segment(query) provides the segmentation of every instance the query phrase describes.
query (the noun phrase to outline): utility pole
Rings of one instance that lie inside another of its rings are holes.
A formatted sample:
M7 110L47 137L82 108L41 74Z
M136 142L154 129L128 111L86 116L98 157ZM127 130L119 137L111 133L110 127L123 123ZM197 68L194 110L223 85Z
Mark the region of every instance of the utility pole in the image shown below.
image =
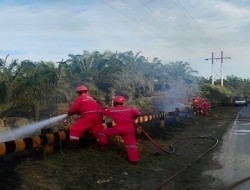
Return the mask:
M231 57L223 57L223 51L221 51L221 57L219 58L214 58L214 55L212 51L212 58L206 58L205 60L209 61L207 60L212 60L212 85L214 85L214 60L221 60L221 86L223 86L223 77L224 79L223 72L223 59L231 59Z
M204 59L207 60L205 61L212 60L211 73L212 81L212 85L214 85L214 59L218 59L219 58L214 58L214 54L212 51L212 58L208 58Z
M223 57L223 51L221 51L221 59L220 57L221 63L221 86L223 86L223 81L224 77L223 74L224 76L223 71L223 59L231 59L231 57Z

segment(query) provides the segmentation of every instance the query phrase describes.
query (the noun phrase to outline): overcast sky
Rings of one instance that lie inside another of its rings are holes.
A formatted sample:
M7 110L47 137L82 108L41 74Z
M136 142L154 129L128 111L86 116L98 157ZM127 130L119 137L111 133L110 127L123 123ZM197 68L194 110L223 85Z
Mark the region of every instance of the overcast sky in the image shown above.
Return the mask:
M211 63L212 51L215 58L221 58L221 50L225 58L223 62L224 76L232 75L243 78L250 78L250 0L244 0L38 0L0 0L0 58L4 59L9 53L8 62L16 58L20 61L28 59L34 61L57 61L69 59L68 54L82 54L85 49L90 52L97 51L102 53L106 50L122 52L132 51L146 57L151 60L155 57L159 58L164 63L179 61L189 62L192 68L199 72L199 76L211 77ZM216 60L214 64L215 75L216 79L220 79L220 60ZM206 57L211 59L206 61Z

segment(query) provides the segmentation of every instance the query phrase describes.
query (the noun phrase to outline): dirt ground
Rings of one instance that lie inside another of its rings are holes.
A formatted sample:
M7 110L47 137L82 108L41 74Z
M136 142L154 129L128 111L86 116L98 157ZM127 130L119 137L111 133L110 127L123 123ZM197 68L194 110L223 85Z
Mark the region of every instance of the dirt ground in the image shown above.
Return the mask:
M212 187L208 184L214 180L212 176L206 176L202 175L202 171L215 168L220 168L219 164L212 160L212 151L219 151L221 143L222 136L233 121L240 108L236 107L219 107L212 109L209 117L199 116L182 119L174 123L166 122L165 128L159 128L159 122L151 122L143 125L143 127L160 146L170 153L165 153L156 147L142 134L138 135L138 147L140 154L140 162L136 165L132 165L127 162L122 144L118 143L114 143L108 150L101 150L94 145L90 145L77 149L70 149L61 144L57 145L53 153L45 153L41 150L31 151L27 151L4 156L0 163L0 189L3 190L69 190L102 190L106 189L111 190L154 190L159 189L182 190L196 190L223 189L223 184L219 182L217 187ZM174 148L174 154L170 147L171 143ZM218 138L218 144L215 143Z

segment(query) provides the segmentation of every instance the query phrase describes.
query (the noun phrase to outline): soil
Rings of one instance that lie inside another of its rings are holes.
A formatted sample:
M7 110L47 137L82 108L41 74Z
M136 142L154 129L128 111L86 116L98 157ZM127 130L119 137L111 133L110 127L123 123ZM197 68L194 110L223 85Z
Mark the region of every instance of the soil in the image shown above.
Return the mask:
M216 187L210 185L212 181L217 180L210 176L202 175L203 171L221 167L217 162L212 159L212 152L219 151L223 135L234 120L240 108L236 107L218 107L212 109L208 117L198 115L187 118L181 118L175 122L166 122L164 127L160 127L159 121L152 121L142 125L147 132L163 149L170 153L165 153L155 146L142 134L138 134L138 149L140 153L140 161L137 165L133 165L127 162L122 144L113 140L112 146L101 149L93 144L87 144L83 147L75 149L70 148L62 144L58 144L49 151L44 152L43 149L35 150L31 150L4 156L0 163L0 189L3 190L45 190L49 189L58 190L102 190L106 189L111 190L153 190L159 189L182 190L196 190L223 189L223 184L218 181ZM174 153L171 153L170 145L174 147Z

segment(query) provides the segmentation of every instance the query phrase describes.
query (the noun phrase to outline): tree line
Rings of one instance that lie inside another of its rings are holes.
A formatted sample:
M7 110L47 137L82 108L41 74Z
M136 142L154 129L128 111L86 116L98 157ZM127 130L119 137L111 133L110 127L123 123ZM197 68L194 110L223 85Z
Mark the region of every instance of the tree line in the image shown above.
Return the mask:
M103 106L107 106L113 96L118 94L125 96L129 103L135 104L145 111L152 111L154 106L150 98L166 92L171 93L171 89L181 84L180 89L176 93L180 90L189 90L188 96L195 92L199 93L200 86L204 86L210 82L210 79L197 77L197 72L187 62L177 61L164 64L157 57L150 61L144 56L140 55L140 52L136 53L129 51L120 53L116 52L106 51L102 53L98 51L91 52L83 50L83 54L79 55L68 54L68 60L62 60L58 62L34 62L30 60L17 61L16 59L7 64L8 54L5 59L0 59L0 117L24 117L36 120L49 117L52 114L56 114L60 108L65 111L66 108L75 96L75 90L76 86L83 84L87 85L91 93ZM241 93L248 96L249 92L250 81L233 76L226 78L225 84L232 93ZM207 94L205 87L202 93Z

